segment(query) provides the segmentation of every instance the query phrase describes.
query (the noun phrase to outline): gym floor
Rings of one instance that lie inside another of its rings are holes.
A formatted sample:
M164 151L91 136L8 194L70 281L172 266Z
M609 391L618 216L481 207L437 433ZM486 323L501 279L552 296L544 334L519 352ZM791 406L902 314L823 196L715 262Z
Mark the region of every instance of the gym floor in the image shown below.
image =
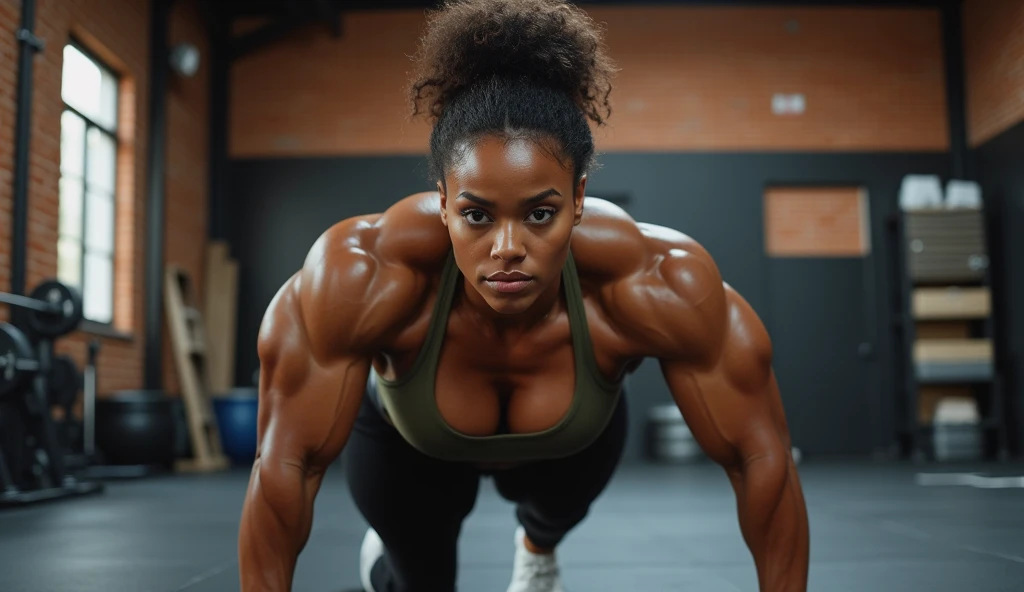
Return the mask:
M1024 589L1024 489L917 485L919 472L977 471L1019 475L1021 467L921 467L908 464L836 463L806 463L800 467L811 519L812 547L810 590L832 592L928 591L933 592L1006 592ZM239 512L248 474L243 469L215 475L162 477L111 483L101 495L0 512L0 589L4 592L223 592L238 589L236 542ZM624 465L587 520L566 541L559 552L567 589L582 592L642 590L718 592L757 591L756 574L737 527L733 494L721 470L711 465L659 467ZM294 590L301 592L338 592L358 587L358 553L365 524L352 505L339 470L331 471L318 498L313 533L299 561ZM511 573L513 520L511 508L486 482L474 511L465 524L461 547L460 589L472 592L504 591Z

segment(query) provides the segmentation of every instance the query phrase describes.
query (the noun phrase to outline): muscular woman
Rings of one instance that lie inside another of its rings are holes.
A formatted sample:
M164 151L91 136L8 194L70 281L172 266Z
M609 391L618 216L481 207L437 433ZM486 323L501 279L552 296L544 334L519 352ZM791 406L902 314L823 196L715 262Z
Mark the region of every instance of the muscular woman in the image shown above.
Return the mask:
M600 31L582 11L558 0L466 0L433 13L418 57L419 71L411 86L413 112L431 120L430 164L437 191L407 196L382 213L342 220L317 239L300 270L284 284L266 311L257 346L261 362L259 448L244 505L239 542L241 587L245 592L290 590L297 559L311 530L314 500L326 469L344 448L346 479L355 503L369 525L360 555L362 586L372 592L442 592L456 590L458 536L485 475L516 508L515 558L510 592L561 592L556 547L582 521L615 472L625 440L626 412L622 381L644 358L657 358L672 394L704 452L726 470L737 500L739 523L764 592L804 592L808 573L808 522L775 377L769 336L752 308L726 283L706 249L676 230L636 221L608 202L584 196L595 150L590 125L602 125L608 116L613 66L604 52Z

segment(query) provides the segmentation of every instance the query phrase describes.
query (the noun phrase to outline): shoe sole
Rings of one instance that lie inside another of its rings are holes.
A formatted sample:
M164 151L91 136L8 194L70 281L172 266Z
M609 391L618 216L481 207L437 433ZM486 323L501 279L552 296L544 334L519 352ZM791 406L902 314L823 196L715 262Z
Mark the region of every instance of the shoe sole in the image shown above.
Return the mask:
M368 529L361 546L360 557L360 577L364 592L376 592L370 582L370 575L373 567L383 554L384 546L378 534L372 529Z

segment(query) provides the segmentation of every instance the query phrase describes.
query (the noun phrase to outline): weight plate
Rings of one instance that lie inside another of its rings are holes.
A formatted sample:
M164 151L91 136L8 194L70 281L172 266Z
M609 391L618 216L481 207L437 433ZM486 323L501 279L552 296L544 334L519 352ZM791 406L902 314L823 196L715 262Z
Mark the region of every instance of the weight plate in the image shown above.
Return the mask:
M82 385L82 376L74 362L71 358L65 355L59 355L53 359L50 373L47 379L49 395L49 401L51 405L67 408L71 407L75 402Z
M33 290L30 297L57 305L59 310L57 314L32 311L29 316L30 324L33 330L41 336L52 338L59 337L75 330L83 319L83 300L77 289L55 280L51 280L42 283Z
M18 329L12 325L0 322L0 398L20 394L20 389L38 366L34 357L32 347L26 336Z

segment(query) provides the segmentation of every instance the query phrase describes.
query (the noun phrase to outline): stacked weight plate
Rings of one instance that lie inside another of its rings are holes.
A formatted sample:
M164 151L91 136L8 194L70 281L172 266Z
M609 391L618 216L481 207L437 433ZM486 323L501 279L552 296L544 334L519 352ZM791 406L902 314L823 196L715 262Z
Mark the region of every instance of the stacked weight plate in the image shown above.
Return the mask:
M907 235L909 240L909 269L912 280L920 284L943 283L979 282L983 280L988 264L982 215L981 210L923 210L906 212Z

